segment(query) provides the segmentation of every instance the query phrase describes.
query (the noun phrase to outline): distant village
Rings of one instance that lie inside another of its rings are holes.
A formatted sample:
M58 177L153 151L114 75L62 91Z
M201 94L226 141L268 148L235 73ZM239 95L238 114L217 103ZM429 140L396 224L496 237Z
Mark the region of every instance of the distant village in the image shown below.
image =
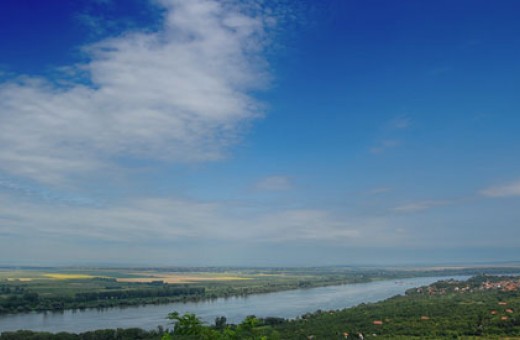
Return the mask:
M487 290L497 290L507 292L520 290L520 277L511 277L491 276L481 275L483 276L478 276L467 281L447 280L434 283L426 287L415 288L407 291L407 294L413 293L433 295L443 295L449 293L458 293L473 292Z

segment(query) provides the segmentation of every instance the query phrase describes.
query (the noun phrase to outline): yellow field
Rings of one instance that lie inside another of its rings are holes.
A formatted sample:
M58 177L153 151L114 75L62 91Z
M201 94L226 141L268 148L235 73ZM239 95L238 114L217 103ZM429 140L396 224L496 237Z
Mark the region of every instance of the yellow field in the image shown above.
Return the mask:
M265 274L246 275L222 273L175 273L147 271L131 272L125 272L134 277L124 278L118 278L113 272L105 276L100 273L95 275L88 273L69 273L65 273L19 271L0 271L0 280L27 282L31 281L52 280L84 280L93 279L97 277L114 278L119 282L134 282L149 283L155 281L162 281L165 283L180 283L182 284L212 281L234 281L251 280L256 277L269 276Z
M44 277L55 279L58 280L77 279L91 279L95 277L95 276L84 274L72 274L54 273L43 274Z
M90 279L96 277L91 275L85 274L79 274L57 273L50 273L19 271L12 271L10 272L0 272L0 280L4 279L8 281L14 281L27 282L35 280L48 279L58 280L77 279Z

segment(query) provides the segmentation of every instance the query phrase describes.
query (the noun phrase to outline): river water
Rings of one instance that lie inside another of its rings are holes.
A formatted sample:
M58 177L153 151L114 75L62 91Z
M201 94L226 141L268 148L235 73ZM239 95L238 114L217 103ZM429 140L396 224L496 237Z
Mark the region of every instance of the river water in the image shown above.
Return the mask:
M294 318L303 314L319 310L334 310L353 306L363 303L380 301L398 294L403 294L407 289L427 285L436 281L451 277L424 277L416 278L334 286L294 290L263 294L259 294L242 297L234 297L194 302L109 308L105 309L70 310L57 312L28 313L0 316L0 332L24 329L39 331L58 332L64 331L77 333L97 329L138 327L144 329L154 329L159 325L172 328L166 317L170 312L177 311L181 314L187 312L194 313L206 323L213 323L217 316L226 316L228 323L240 323L247 315L255 315L259 317L273 316L287 318ZM451 276L455 279L466 280L468 276Z

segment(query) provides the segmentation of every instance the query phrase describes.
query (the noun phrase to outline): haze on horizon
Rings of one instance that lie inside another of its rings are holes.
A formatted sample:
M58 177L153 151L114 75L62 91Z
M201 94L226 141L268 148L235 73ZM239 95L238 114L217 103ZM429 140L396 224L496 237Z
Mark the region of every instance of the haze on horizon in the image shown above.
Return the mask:
M223 0L103 0L60 2L29 0L0 2L0 250L0 264L47 265L51 264L270 265L401 264L512 261L520 260L520 26L518 1L369 1Z

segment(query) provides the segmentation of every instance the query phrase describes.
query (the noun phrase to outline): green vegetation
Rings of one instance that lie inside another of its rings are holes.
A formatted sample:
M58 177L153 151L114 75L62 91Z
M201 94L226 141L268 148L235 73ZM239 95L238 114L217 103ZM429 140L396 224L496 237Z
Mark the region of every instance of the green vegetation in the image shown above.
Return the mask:
M482 290L478 284L484 279L488 281L489 277L478 277L462 284L454 281L436 283L427 288L411 290L404 296L397 296L381 302L372 304L362 304L356 307L339 311L321 312L305 315L298 319L286 322L275 328L283 339L299 339L313 334L317 339L332 339L347 333L353 335L361 333L367 338L415 337L420 338L470 337L501 338L505 336L520 336L520 295L519 291L503 291L499 289Z
M0 283L0 313L14 313L18 312L72 309L81 309L91 307L99 308L148 303L162 303L185 300L190 298L194 299L204 297L205 287L190 287L162 284L143 284L135 283L122 285L113 280L94 278L96 279L77 279L66 282L58 282L48 288L44 287L39 283L14 282ZM78 285L70 289L69 285ZM57 287L63 287L62 291Z
M37 332L29 331L5 332L0 335L0 339L5 340L109 340L107 339L116 340L139 340L137 339L161 340L165 333L162 331L146 331L136 328L132 328L130 329L118 329L114 330L110 329L85 332L80 334L76 334L63 332L59 333Z
M265 319L259 319L254 316L249 316L242 322L238 325L227 325L225 317L218 317L215 321L215 325L211 326L203 325L201 321L193 314L188 314L180 315L177 313L172 313L167 316L173 323L173 330L165 330L159 327L157 330L147 331L135 328L130 329L102 330L91 331L78 334L63 332L59 333L35 332L22 330L14 332L5 332L0 335L0 339L5 340L45 340L50 339L67 340L86 339L84 340L125 339L131 340L138 339L170 340L177 339L192 339L225 340L256 339L261 340L276 339L280 339L279 334L271 326L268 322L275 320L279 323L285 321L282 319L271 318Z

